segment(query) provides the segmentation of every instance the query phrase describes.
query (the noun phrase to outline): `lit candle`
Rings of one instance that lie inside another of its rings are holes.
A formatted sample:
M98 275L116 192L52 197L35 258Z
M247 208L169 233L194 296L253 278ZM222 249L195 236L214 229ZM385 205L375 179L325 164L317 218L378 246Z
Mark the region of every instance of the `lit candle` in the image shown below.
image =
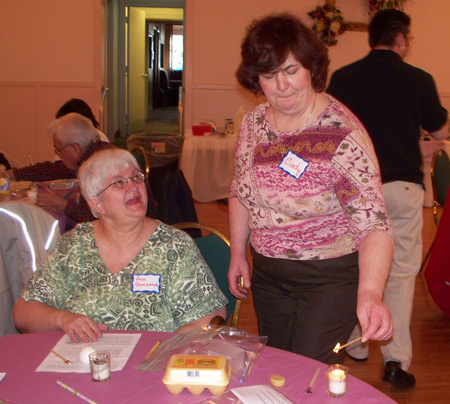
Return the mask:
M335 365L330 365L327 370L328 384L328 394L332 397L342 397L346 392L346 383L348 368L342 365L337 364Z

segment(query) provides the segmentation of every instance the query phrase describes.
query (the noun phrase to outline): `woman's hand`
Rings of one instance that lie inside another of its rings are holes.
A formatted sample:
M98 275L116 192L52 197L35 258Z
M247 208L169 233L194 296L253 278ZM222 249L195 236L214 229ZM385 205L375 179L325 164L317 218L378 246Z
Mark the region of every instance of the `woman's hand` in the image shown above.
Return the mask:
M245 256L236 258L232 253L232 255L228 272L229 289L233 296L239 299L244 299L249 297L248 290L245 288L250 288L251 284L250 278L249 267L248 262Z
M381 300L376 294L364 293L364 296L358 296L357 313L358 319L360 323L362 331L362 342L372 339L373 340L386 340L392 337L394 331L391 313Z
M248 225L248 211L239 201L235 196L229 199L229 217L230 225L231 257L228 275L229 289L233 296L239 299L249 298L249 294L246 288L250 288L251 284L250 280L249 267L246 254L250 232Z
M19 298L14 305L13 310L15 324L17 329L22 332L33 332L62 331L68 334L72 341L77 342L81 341L83 342L96 341L102 336L102 332L108 328L106 324L98 324L87 316L73 313L67 310L59 309L51 307L44 303L36 301L27 302L23 299Z
M61 330L65 332L70 337L72 341L76 342L80 341L86 343L91 341L94 342L101 338L103 334L102 332L108 328L106 324L98 324L89 317L84 315L76 314L65 310L61 310L59 322Z

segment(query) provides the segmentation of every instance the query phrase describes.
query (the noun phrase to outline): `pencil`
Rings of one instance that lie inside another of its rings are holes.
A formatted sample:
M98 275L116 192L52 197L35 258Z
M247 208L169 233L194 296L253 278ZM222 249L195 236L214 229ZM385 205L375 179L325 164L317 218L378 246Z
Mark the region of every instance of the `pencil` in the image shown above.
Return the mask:
M312 393L312 388L320 371L320 368L318 368L315 373L306 391L308 393Z
M66 358L52 349L51 352L55 355L62 360L63 360L66 365L70 365L71 363L71 361Z
M147 361L159 345L161 342L161 340L158 340L155 344L147 354L144 359L144 361Z
M96 404L94 401L88 398L77 391L73 389L67 385L62 382L58 380L57 383L59 385L65 389L69 391L78 397L91 404Z

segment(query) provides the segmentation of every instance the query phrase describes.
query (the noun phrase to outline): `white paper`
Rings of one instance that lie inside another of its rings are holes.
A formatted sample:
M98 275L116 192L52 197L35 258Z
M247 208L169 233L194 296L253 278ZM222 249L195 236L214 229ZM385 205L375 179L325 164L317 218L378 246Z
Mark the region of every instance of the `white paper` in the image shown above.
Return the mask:
M291 401L285 396L281 393L272 387L268 385L258 385L256 386L252 386L235 388L230 390L242 401L243 404L296 404Z
M53 348L54 351L71 361L70 365L65 364L63 360L51 352L46 357L36 370L38 372L80 373L89 373L90 369L89 364L83 364L80 360L79 355L81 350L87 346L91 346L98 351L108 351L111 355L111 371L119 371L123 369L141 336L141 333L131 334L108 333L103 335L97 342L81 343L75 343L65 334Z
M2 372L0 372L0 381L5 377L6 373Z

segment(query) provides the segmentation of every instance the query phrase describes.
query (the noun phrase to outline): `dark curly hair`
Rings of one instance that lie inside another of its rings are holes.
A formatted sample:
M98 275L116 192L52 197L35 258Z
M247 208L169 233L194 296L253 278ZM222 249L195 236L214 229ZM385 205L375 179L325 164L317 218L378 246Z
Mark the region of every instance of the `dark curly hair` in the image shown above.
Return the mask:
M304 67L310 71L313 88L319 92L323 91L326 85L329 62L328 49L312 30L305 25L297 18L290 14L284 13L279 15L269 16L253 21L247 29L246 35L241 46L241 53L242 61L236 73L236 77L239 83L256 95L260 95L262 91L259 82L259 75L269 73L275 70L291 55Z

